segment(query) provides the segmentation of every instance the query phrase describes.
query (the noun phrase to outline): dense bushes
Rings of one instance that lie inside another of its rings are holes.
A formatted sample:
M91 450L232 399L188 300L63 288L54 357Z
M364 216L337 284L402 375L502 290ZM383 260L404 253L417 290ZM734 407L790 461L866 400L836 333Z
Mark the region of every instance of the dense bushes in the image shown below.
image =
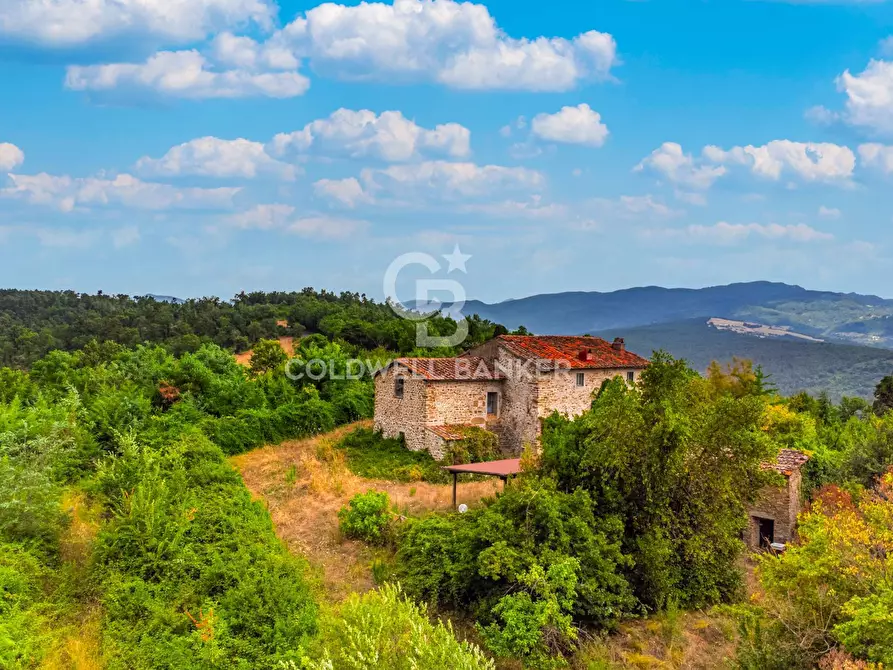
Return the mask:
M308 670L367 670L371 668L386 668L393 670L494 670L494 664L475 645L455 640L450 624L432 623L424 606L417 605L403 595L398 587L386 585L379 590L361 596L354 594L341 606L335 618L325 627L322 641L324 648L318 659L309 663ZM298 666L291 663L287 668L297 670Z
M369 491L361 494L357 494L349 501L348 505L339 511L339 526L342 533L347 537L361 540L373 544L379 544L385 541L391 517L389 506L389 498L386 492Z
M782 654L788 661L788 667L813 667L820 657L839 644L857 657L886 665L893 661L893 626L890 619L893 591L889 578L890 557L893 553L893 473L880 481L876 492L862 494L861 500L855 501L849 493L831 485L818 492L810 510L800 518L800 541L779 557L767 556L760 562L759 575L763 592L752 614L753 630L761 633L746 636L742 656L745 661ZM751 661L746 667L760 667Z
M571 619L609 628L625 614L633 611L635 602L621 570L631 566L620 550L622 527L618 519L596 518L589 494L581 490L570 493L558 492L549 481L533 478L509 487L506 493L482 508L463 515L435 515L407 523L398 547L397 576L409 593L441 606L470 610L477 618L495 650L523 658L534 664L573 643L569 625Z
M449 477L427 451L414 452L407 449L403 439L387 438L369 429L361 428L347 434L336 444L336 448L344 451L348 468L355 474L364 478L387 480L401 482L424 481L436 483L446 483Z

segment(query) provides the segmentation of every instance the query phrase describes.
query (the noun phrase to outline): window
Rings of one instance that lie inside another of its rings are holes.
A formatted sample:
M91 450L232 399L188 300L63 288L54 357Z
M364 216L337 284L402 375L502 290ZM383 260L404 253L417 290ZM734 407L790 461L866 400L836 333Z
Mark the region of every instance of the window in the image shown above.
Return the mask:
M581 372L576 374L576 385L577 387L581 387L585 386L585 374Z
M498 415L498 392L487 392L487 415Z
M634 371L628 371L627 374L627 380L630 384L635 382L635 375Z
M403 398L404 392L404 387L405 379L401 377L397 377L395 381L395 386L394 391L395 397L399 398Z

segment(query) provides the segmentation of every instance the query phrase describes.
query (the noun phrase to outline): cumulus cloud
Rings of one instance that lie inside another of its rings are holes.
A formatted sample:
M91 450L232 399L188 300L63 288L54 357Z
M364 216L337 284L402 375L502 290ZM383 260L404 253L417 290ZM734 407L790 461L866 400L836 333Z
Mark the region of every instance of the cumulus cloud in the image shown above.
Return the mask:
M451 0L395 0L391 3L365 2L352 6L324 2L262 41L228 32L218 35L205 55L195 51L158 52L144 63L116 63L68 68L68 86L77 90L107 90L125 85L146 87L180 97L230 97L249 95L288 97L303 94L309 83L298 71L299 62L310 60L315 71L348 80L407 81L429 81L460 89L567 91L581 82L609 78L611 68L617 63L616 44L611 35L592 30L570 39L556 37L512 38L501 31L485 5ZM262 22L266 5L259 0L197 0L196 16L203 5L208 15L216 16L210 5L233 4L229 18ZM196 38L205 22L196 18L179 28ZM165 0L114 0L128 7L140 3L163 7ZM181 5L188 5L193 0L176 0L169 17L174 21ZM81 4L85 0L58 0L57 4ZM3 2L25 5L28 0L0 0L0 8ZM113 0L94 0L98 5L111 4Z
M220 98L237 98L253 96L264 96L276 98L288 98L302 95L309 87L309 80L297 71L271 71L246 68L226 69L217 66L196 50L158 52L142 63L120 63L67 67L65 86L72 90L124 94L150 91L167 97L197 99Z
M340 154L352 157L374 157L390 162L410 160L424 153L438 153L457 158L466 157L470 152L470 131L456 122L439 125L432 129L426 129L406 118L398 111L386 111L378 115L369 110L351 110L342 108L332 113L328 118L316 120L304 126L303 130L275 135L271 144L273 152L278 155L316 151L331 154Z
M370 196L364 191L363 187L355 177L337 180L323 179L314 183L314 191L319 196L334 201L351 208L355 207L358 203L371 201Z
M819 231L805 224L782 225L774 223L764 224L752 223L738 224L721 221L713 225L690 225L684 228L674 229L668 228L643 231L642 237L659 239L674 238L691 242L721 245L732 245L753 238L776 241L787 240L793 242L806 243L833 240L833 235Z
M382 199L401 202L450 201L466 198L479 198L507 192L536 190L545 183L545 178L540 172L526 168L491 165L482 166L467 162L428 161L409 165L399 164L380 169L367 168L361 171L359 179L351 178L340 180L322 180L315 185L317 194L348 205L358 202L378 202Z
M838 89L847 95L845 117L850 124L885 134L893 134L893 62L882 60L871 60L863 72L855 76L847 69L837 80Z
M9 172L24 162L25 155L21 149L15 145L10 143L0 143L0 172Z
M706 165L689 154L685 154L680 144L670 142L666 142L638 164L633 170L638 171L650 170L657 173L672 183L683 187L703 190L711 187L716 180L726 174L727 170L722 166Z
M296 210L293 206L282 204L264 204L228 217L227 222L232 226L242 229L277 230L307 238L327 240L339 240L348 239L368 229L369 223L362 220L316 215L301 217L294 216Z
M0 0L0 33L10 38L52 47L69 47L117 37L141 37L172 43L184 43L201 39L224 28L254 23L262 27L270 27L278 9L274 2L262 0Z
M778 181L784 173L792 173L806 181L824 181L847 180L852 176L856 163L855 153L847 147L828 143L804 143L785 140L776 140L759 147L750 145L733 147L727 151L715 146L704 147L703 155L713 163L742 165L749 167L754 174Z
M9 174L11 186L0 190L0 197L19 198L31 203L54 206L63 211L71 211L76 207L108 206L150 210L185 209L226 209L231 207L233 198L240 190L239 188L179 188L171 185L146 182L127 174L122 174L110 179L102 177L77 178L40 173L35 175Z
M144 156L136 163L136 168L140 173L155 176L170 176L195 175L222 178L254 178L260 175L270 175L287 180L294 180L297 168L276 160L268 155L263 144L244 139L226 140L213 137L204 137L195 139L171 148L163 157L156 159Z
M599 147L603 145L609 133L607 126L602 122L600 114L590 108L588 104L583 103L575 107L565 106L558 112L554 114L541 113L532 119L531 128L532 135L544 140L563 143Z
M540 37L515 39L508 36L499 28L485 5L468 2L413 0L395 0L391 3L366 2L353 6L328 3L315 7L289 25L274 39L288 43L311 59L316 67L346 78L394 78L436 81L457 88L478 89L568 90L584 79L605 78L616 61L616 43L611 35L594 31L585 32L572 39Z
M841 217L841 211L836 208L831 208L821 205L818 210L818 214L820 217L827 218L835 219Z
M887 174L893 173L893 146L887 146L876 143L861 144L858 149L862 165L878 169Z

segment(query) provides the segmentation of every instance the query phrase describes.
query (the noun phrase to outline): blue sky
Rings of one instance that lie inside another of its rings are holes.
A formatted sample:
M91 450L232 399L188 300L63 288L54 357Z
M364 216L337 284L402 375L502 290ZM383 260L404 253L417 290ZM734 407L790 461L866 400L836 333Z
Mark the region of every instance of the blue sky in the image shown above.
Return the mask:
M634 285L697 286L762 279L893 297L893 2L627 1L537 3L521 0L462 4L444 0L327 4L249 0L0 0L0 286L228 297L241 290L290 290L310 286L383 296L382 278L392 261L404 253L447 254L458 244L471 257L460 280L469 296L491 301L562 290L610 290ZM401 288L429 272L417 266L401 278Z

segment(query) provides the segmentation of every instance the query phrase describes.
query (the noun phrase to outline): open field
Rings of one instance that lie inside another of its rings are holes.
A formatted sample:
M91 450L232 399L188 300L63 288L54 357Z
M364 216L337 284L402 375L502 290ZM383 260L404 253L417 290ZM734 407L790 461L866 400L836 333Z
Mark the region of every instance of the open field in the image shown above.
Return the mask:
M452 503L452 485L436 485L423 482L399 483L358 477L348 470L342 453L332 447L345 434L361 427L371 427L371 422L365 421L345 426L325 435L307 439L288 441L233 457L231 461L241 474L249 490L267 506L278 534L291 551L304 556L319 570L327 594L334 600L341 600L353 591L364 592L373 586L371 564L376 557L374 550L359 542L343 539L338 529L337 512L353 495L373 489L387 492L400 514L418 514L430 510L449 509ZM458 500L474 506L483 498L494 495L503 485L498 479L458 484Z

